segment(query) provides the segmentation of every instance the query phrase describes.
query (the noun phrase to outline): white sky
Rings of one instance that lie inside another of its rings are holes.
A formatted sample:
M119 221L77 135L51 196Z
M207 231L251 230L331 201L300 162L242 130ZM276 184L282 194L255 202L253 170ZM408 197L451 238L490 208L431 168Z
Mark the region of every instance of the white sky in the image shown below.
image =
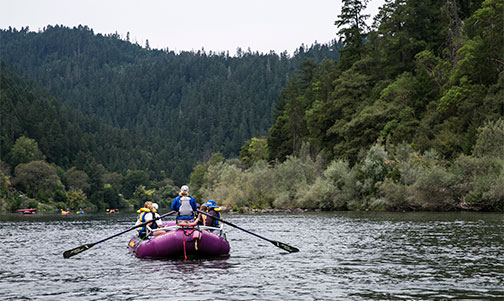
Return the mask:
M19 29L28 25L31 31L41 30L48 25L62 25L70 27L86 25L97 33L108 34L117 32L124 40L128 31L132 41L144 46L147 38L151 48L163 49L168 48L175 51L190 50L223 51L229 50L230 54L235 54L238 47L246 51L250 47L252 51L257 51L267 53L271 50L280 53L286 50L291 53L303 43L308 46L316 42L325 44L336 37L337 27L333 24L341 10L341 0L199 0L29 0L0 0L0 28L5 29L10 26ZM370 14L369 23L385 0L371 0L365 13Z

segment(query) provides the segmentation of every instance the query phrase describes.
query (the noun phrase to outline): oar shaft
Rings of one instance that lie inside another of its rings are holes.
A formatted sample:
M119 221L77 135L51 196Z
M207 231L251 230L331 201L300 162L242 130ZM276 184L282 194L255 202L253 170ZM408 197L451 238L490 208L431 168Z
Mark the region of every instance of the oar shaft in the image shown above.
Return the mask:
M113 235L109 237L103 239L94 243L95 244L97 244L105 241L110 239L121 235L132 230L142 227L154 221L170 215L174 213L175 213L175 211L171 211L158 217L140 224L132 227L119 233Z
M196 211L198 212L205 215L215 219L221 222L229 225L236 228L248 233L264 240L271 242L272 240L269 239L260 235L243 228L226 221L214 216L202 211L198 210Z
M95 245L108 240L112 238L116 237L130 231L146 225L154 221L170 215L176 212L172 211L170 212L162 215L158 217L138 225L136 225L128 229L121 232L108 237L98 241L94 243L84 245L64 252L64 258L68 258L72 256L76 255L94 246Z
M229 225L245 232L250 234L267 241L282 249L287 251L290 253L299 251L299 249L277 241L271 240L267 238L255 233L243 228L226 221L202 211L198 210L196 211L207 216L215 219L221 222Z

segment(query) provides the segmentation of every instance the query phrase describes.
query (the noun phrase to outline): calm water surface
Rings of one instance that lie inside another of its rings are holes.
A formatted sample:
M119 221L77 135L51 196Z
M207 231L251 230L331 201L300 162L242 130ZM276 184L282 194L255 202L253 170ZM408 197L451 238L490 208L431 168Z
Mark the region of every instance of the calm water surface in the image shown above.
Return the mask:
M129 228L135 220L135 214L66 216L48 215L21 216L17 215L0 215L0 295L3 300L136 300L152 298L156 300L308 300L431 299L504 299L504 216L500 214L458 213L393 213L338 212L270 215L223 215L226 220L269 238L298 247L301 252L289 254L270 243L227 225L227 236L231 246L231 256L225 259L180 261L168 260L141 260L129 253L126 246L131 232L100 244L70 259L63 259L63 252L83 244L94 242Z

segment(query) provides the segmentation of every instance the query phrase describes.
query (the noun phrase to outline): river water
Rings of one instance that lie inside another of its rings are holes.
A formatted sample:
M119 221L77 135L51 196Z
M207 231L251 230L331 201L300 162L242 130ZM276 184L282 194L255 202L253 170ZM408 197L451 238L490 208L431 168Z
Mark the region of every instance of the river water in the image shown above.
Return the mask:
M231 250L229 258L208 260L148 260L135 258L127 249L127 241L133 233L128 233L99 244L88 250L68 259L62 257L64 251L87 243L91 243L130 228L136 215L123 213L112 215L101 214L65 216L37 214L32 216L12 215L0 215L0 295L2 300L136 300L144 299L167 300L367 300L400 299L504 299L504 215L477 213L402 213L336 212L268 215L224 215L225 220L261 235L299 248L301 252L289 254L272 244L235 228L225 225Z

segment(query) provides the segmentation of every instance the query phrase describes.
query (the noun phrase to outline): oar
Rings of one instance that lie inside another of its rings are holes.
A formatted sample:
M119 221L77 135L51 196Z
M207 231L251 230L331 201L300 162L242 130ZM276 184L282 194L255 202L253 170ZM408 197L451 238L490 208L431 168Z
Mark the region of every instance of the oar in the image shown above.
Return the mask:
M289 253L298 252L299 250L298 248L291 246L281 242L272 240L255 233L226 221L202 211L198 210L196 211L200 213L215 219L221 222L231 226L248 233L262 239L267 241L284 250L288 251Z
M93 243L86 244L70 250L64 251L63 256L64 258L68 258L78 254L98 244L123 234L132 230L137 229L146 225L154 221L170 215L175 213L177 211L172 211L170 212L162 215L158 217L135 226L116 234Z

